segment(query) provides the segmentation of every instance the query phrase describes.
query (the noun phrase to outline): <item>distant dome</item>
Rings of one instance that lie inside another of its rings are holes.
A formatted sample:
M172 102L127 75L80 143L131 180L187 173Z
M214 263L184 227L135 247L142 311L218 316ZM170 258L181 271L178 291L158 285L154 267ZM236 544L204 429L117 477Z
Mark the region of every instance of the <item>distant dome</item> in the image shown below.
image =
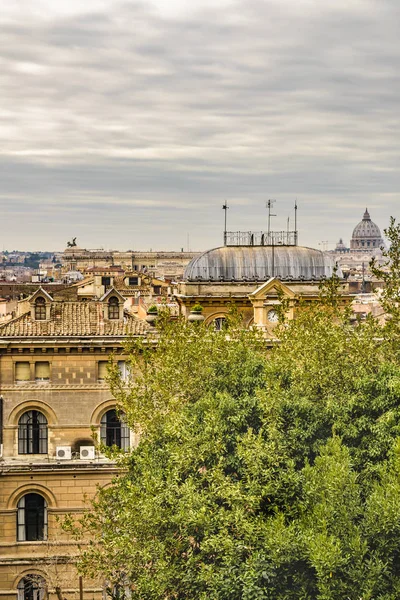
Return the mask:
M367 208L361 220L354 229L350 245L352 250L363 250L376 248L377 249L384 245L384 242L379 228L371 219L371 218Z
M343 239L341 238L340 237L339 241L336 246L335 250L338 251L343 251L347 250L346 246L343 242Z
M274 276L282 280L320 280L331 276L335 265L334 260L319 250L298 246L224 246L207 251L191 260L184 271L184 280L189 281L266 281ZM339 277L343 275L338 272Z

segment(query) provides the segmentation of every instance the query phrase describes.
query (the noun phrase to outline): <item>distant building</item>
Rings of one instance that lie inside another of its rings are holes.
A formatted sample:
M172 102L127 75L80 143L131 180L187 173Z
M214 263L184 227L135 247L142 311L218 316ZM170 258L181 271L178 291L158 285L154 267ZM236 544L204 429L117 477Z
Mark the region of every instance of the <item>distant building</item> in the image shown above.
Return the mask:
M185 270L183 281L179 283L175 296L180 305L182 314L192 321L191 311L196 303L202 306L205 323L212 325L218 330L222 327L232 305L236 307L246 326L254 326L262 330L267 338L274 338L274 330L278 322L278 308L284 298L288 301L288 318L293 320L301 309L302 303L306 305L319 300L319 283L332 275L335 265L334 259L322 251L305 247L297 246L297 233L286 240L283 232L278 232L280 235L271 240L275 233L234 232L228 235L226 245L205 252L192 260ZM343 303L350 302L346 281L342 283Z
M344 243L342 238L340 238L339 241L336 246L335 251L335 252L342 253L346 253L350 252L350 248L346 247L346 246Z
M381 247L385 248L385 243L378 225L372 221L368 209L366 209L362 219L355 227L353 231L349 247L344 243L341 237L334 250L327 253L333 256L343 273L349 282L351 291L370 291L375 287L379 286L379 282L374 280L369 269L369 264L374 257L379 264L383 264L382 252Z
M364 252L369 249L373 253L379 250L385 244L378 226L371 219L368 209L366 209L362 219L353 230L352 238L350 242L350 250L353 252Z
M69 247L63 252L62 263L64 272L77 270L83 272L87 271L89 268L104 267L119 267L124 270L147 272L155 277L163 277L166 279L181 279L185 268L192 258L200 254L195 252L166 252L160 251L156 252L130 251L123 252L115 251L93 250L76 247Z

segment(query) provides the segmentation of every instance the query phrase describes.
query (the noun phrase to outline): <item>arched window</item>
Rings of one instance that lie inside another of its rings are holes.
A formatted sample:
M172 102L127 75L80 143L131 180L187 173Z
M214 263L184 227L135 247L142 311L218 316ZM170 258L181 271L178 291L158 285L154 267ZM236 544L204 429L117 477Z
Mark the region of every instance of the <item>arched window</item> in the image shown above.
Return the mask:
M109 447L114 445L123 450L129 449L130 433L129 427L119 418L116 409L112 409L103 414L101 421L101 442L105 445Z
M28 493L19 500L17 508L17 541L42 541L47 539L47 504L43 496L36 493Z
M108 304L108 318L111 320L119 319L119 306L118 299L115 297L111 297Z
M214 321L214 322L215 331L220 331L224 329L226 322L226 318L224 317L217 317Z
M28 574L19 582L18 587L18 600L41 600L45 597L46 587L46 583L44 579L40 576L35 574Z
M46 308L45 299L41 297L38 297L35 302L35 320L46 320Z
M48 450L48 429L46 417L40 412L36 410L26 411L20 418L18 426L18 454L47 454Z

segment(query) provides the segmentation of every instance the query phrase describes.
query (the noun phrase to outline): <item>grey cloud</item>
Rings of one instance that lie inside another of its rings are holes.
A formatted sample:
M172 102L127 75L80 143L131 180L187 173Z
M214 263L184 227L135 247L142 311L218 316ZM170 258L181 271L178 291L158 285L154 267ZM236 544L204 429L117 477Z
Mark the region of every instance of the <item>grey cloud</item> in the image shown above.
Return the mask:
M366 203L375 208L374 218L385 224L390 213L396 214L399 189L399 126L398 111L400 54L398 44L399 9L395 2L353 1L328 5L311 1L288 2L241 0L224 9L215 8L166 19L150 9L149 3L111 3L108 11L48 21L10 22L4 28L5 42L2 54L3 94L0 113L3 198L14 198L7 219L11 227L14 203L15 225L6 242L15 246L18 239L34 244L35 232L21 228L16 212L20 206L34 206L48 224L54 223L68 204L68 197L87 223L87 237L95 245L96 224L99 234L106 215L102 198L115 197L115 205L109 207L116 234L110 233L113 246L131 240L124 212L130 199L136 207L137 245L175 247L176 236L170 222L181 232L192 231L197 247L207 247L219 240L220 205L225 198L245 197L255 212L238 203L230 218L236 227L254 227L265 212L264 200L274 194L285 213L297 194L303 200L303 221L314 224L303 241L316 246L320 237L329 239L350 234L349 224L358 221ZM46 245L60 243L49 225L40 234ZM137 208L140 201L150 202L146 207Z

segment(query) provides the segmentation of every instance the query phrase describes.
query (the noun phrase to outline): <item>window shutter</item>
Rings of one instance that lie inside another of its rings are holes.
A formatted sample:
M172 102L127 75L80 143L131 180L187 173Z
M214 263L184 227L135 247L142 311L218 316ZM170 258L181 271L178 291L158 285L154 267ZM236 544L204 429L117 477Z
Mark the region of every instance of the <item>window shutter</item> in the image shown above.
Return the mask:
M127 370L125 361L118 361L118 367L122 380L126 380L127 376Z
M50 366L49 362L43 361L35 363L35 379L45 381L50 379Z
M25 495L19 500L17 510L18 510L17 521L17 537L18 541L26 541L25 516Z
M98 379L100 380L104 380L107 374L107 369L108 361L99 361L98 364Z
M15 366L15 377L16 381L30 381L30 363L28 362L17 362Z

